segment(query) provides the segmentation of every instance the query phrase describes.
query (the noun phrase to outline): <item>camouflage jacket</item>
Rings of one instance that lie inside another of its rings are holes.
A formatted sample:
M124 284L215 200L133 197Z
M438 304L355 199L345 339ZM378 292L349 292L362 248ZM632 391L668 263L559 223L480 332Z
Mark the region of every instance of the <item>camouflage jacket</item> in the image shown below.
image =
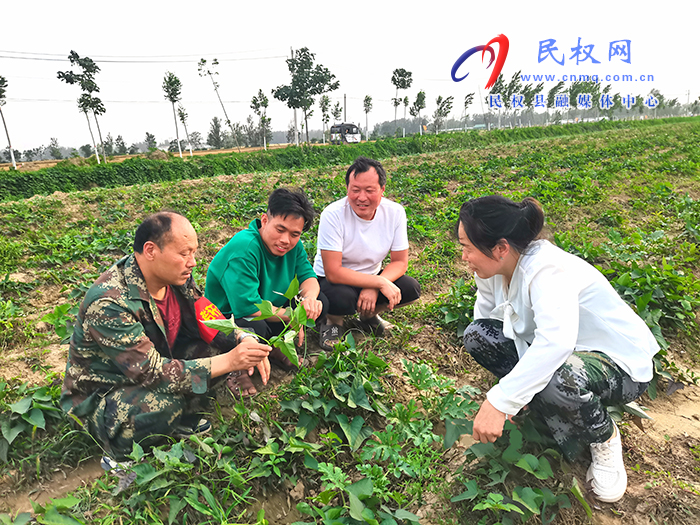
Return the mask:
M80 307L71 341L61 400L62 409L81 418L93 412L102 396L111 390L131 386L143 386L156 392L179 394L204 394L209 390L211 382L211 357L192 359L184 349L188 342L205 349L208 356L230 350L239 342L233 334L228 338L219 332L209 348L202 340L197 325L194 303L201 295L192 278L183 286L172 286L181 307L181 325L173 350L169 347L163 320L153 298L149 293L141 271L134 256L130 255L122 259L101 275L88 291Z

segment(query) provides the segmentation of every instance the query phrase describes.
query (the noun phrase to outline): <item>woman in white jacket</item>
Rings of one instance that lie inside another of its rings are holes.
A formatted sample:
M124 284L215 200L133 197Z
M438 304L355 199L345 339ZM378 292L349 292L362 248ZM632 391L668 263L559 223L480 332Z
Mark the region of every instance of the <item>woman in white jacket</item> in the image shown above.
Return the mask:
M461 207L457 231L463 258L475 274L477 293L473 322L464 333L464 345L476 361L499 378L499 383L490 390L474 421L473 438L484 443L495 441L502 433L505 420L528 406L544 420L568 460L575 460L586 448L590 448L592 461L586 476L599 500L607 502L619 501L625 493L627 482L619 431L606 410L605 405L631 402L645 391L653 375L652 358L659 348L648 327L619 296L601 273L589 264L544 240L537 240L544 224L544 215L538 202L530 197L518 203L499 196L488 196L468 201Z

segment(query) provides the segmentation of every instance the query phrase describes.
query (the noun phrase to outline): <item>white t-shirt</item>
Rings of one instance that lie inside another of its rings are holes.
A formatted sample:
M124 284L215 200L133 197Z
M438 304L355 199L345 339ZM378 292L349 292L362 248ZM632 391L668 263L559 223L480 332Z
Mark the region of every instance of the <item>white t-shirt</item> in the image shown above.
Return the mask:
M403 206L383 197L372 220L365 220L358 217L352 209L346 197L329 204L321 214L318 231L317 250L313 269L319 277L325 276L321 254L321 250L342 252L342 266L361 273L375 275L379 273L382 262L390 251L402 251L409 248L407 233L407 219Z
M473 318L491 318L503 320L504 336L514 340L520 360L509 374L502 378L487 394L487 398L496 409L513 416L547 385L556 371L574 351L600 351L605 353L637 382L650 381L653 376L652 358L659 348L654 336L641 318L620 297L601 273L591 265L544 240L534 242L520 258L513 274L509 288L505 286L503 276L497 275L487 279L474 278L478 289Z

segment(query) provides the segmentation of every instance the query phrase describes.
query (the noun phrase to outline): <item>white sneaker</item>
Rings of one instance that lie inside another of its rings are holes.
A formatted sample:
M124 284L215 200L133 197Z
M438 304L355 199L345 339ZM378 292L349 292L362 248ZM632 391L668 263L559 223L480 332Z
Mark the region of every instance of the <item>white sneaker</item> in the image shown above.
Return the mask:
M104 455L101 460L101 467L107 472L115 474L121 473L125 471L130 470L135 464L135 462L131 460L119 461L113 459L107 455Z
M619 501L625 493L627 485L627 476L624 464L620 432L613 421L615 435L608 442L590 444L592 462L588 470L586 479L590 482L594 493L600 501L610 503Z

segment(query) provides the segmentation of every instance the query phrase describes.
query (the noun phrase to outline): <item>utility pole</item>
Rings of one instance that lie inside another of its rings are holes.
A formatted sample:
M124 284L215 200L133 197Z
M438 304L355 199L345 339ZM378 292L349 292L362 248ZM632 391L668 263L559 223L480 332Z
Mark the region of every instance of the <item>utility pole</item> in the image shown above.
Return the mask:
M343 122L347 122L347 103L346 94L344 94L344 118Z
M295 107L294 109L294 129L295 145L299 147L299 139L297 121L297 112ZM293 50L290 45L291 58L293 59Z

